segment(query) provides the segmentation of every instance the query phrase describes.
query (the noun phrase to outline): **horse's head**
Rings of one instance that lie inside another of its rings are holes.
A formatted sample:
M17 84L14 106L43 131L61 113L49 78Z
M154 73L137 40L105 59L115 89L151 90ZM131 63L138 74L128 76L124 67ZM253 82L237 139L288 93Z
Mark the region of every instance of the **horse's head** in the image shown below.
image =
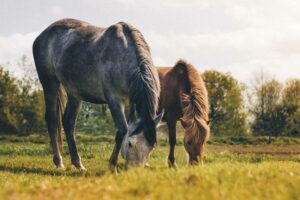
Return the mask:
M209 128L207 123L205 122L200 122L190 123L186 122L181 119L181 123L185 130L184 137L184 146L189 156L189 163L192 164L198 164L200 161L202 164L204 157L204 147L209 134Z
M128 131L122 142L121 153L122 157L125 159L126 163L126 167L131 166L144 166L148 161L149 155L151 151L154 147L150 145L145 136L144 129L144 121L139 118L137 119L129 122ZM161 120L163 116L163 112L162 112L153 119L154 123L155 123L155 127L158 125Z

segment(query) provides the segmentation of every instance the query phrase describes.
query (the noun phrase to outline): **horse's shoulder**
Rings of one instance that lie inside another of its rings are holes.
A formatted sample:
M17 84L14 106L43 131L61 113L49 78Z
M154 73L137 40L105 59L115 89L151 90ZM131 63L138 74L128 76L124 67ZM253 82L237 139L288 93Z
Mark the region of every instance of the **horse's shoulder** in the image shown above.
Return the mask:
M116 35L124 34L124 26L130 25L124 22L119 22L117 23L112 25L107 28L105 32L107 36L108 35L111 35L109 36Z

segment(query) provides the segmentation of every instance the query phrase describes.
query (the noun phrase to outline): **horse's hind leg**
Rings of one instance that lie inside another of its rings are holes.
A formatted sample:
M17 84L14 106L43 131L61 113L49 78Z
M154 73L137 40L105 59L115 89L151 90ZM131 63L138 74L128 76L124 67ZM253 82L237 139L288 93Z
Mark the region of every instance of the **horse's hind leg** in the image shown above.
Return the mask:
M58 124L57 107L58 90L59 86L60 83L55 79L50 79L52 80L47 79L49 80L42 82L43 87L44 91L45 103L46 107L45 118L47 123L49 135L50 135L50 140L54 156L53 159L54 164L59 168L63 168L64 166L62 160L61 152L59 150L57 138L57 128Z
M68 95L68 100L65 112L63 118L63 124L69 149L72 164L78 169L83 170L85 170L85 168L82 164L81 159L78 153L78 151L76 145L74 134L75 130L77 116L80 109L80 100L79 100L72 96Z

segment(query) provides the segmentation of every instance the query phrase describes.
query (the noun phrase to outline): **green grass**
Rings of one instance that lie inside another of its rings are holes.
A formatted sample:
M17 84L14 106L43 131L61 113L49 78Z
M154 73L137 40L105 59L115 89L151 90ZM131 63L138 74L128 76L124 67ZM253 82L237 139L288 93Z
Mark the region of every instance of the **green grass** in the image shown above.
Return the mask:
M89 171L82 173L73 168L70 163L67 146L64 150L64 162L66 166L65 170L56 169L53 165L48 138L43 136L35 136L19 137L3 135L0 138L0 199L124 199L248 199L300 199L300 154L286 155L281 155L279 151L275 154L231 153L227 151L217 152L208 152L204 166L186 166L186 155L182 145L176 146L177 169L168 169L166 162L168 147L165 139L161 139L160 145L151 153L150 168L137 168L124 171L124 162L120 157L120 174L112 174L108 168L108 159L112 150L113 140L112 136L81 135L77 137L79 150L84 164ZM295 144L294 142L288 142L284 145ZM216 145L216 139L213 138L213 145ZM217 145L227 145L221 142Z

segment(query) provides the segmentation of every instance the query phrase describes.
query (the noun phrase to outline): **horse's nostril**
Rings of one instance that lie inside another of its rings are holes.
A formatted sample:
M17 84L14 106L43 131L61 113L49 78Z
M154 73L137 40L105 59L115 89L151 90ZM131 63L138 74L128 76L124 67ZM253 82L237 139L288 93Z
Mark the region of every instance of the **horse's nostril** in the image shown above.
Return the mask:
M129 141L128 145L131 149L132 146L131 141L130 143Z

